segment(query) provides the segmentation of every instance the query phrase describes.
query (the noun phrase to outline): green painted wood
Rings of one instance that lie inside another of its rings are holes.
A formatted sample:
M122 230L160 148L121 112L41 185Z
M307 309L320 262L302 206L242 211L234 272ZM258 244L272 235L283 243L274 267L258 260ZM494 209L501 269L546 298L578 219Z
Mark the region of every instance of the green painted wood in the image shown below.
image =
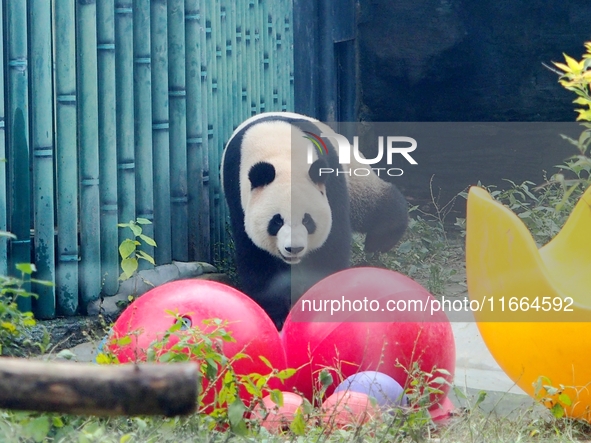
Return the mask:
M135 147L136 171L135 179L136 199L136 216L153 221L154 213L152 138L152 100L151 93L152 85L150 23L150 0L134 0L133 7L133 35L134 67ZM151 238L154 238L154 224L142 225L143 233ZM153 246L142 244L142 250L154 258L154 251ZM153 267L147 260L140 260L140 269L148 269Z
M170 170L172 215L172 259L180 261L187 261L189 248L188 231L188 193L187 170L187 143L185 57L185 19L184 0L168 0L168 28L169 84L170 148Z
M52 286L44 285L34 285L33 290L38 296L33 302L36 316L45 319L55 317L56 310L55 287L54 195L54 165L53 108L52 49L52 16L51 3L44 0L29 0L29 9L31 68L31 139L33 158L34 242L36 272L35 278L51 282Z
M102 281L100 251L101 240L100 235L99 155L98 132L97 52L96 3L86 0L78 0L76 9L77 31L77 38L78 108L79 160L80 200L80 249L81 253L80 270L80 293L82 309L90 302L98 298L100 294Z
M117 152L118 174L118 195L119 221L126 223L136 219L135 184L136 169L135 162L134 123L134 70L133 47L133 11L131 0L115 0L115 50L117 125ZM119 234L119 242L134 236L129 229L120 229Z
M201 33L200 34L200 92L201 100L198 107L201 111L201 145L203 172L203 184L201 200L202 202L199 215L201 227L201 240L203 247L203 259L208 262L213 262L211 243L211 233L212 219L211 214L209 173L210 169L209 155L211 143L210 134L209 115L208 111L209 107L209 76L207 64L207 40L210 34L207 32L209 0L199 0L200 15L199 20Z
M115 50L115 6L113 1L102 0L97 3L97 36L98 102L98 136L100 163L99 167L100 183L100 235L102 240L100 246L101 268L101 274L103 281L102 294L107 295L113 295L118 292L120 271L119 262L119 255L117 246L119 242L118 215L119 202L118 195L117 152L117 124Z
M168 78L167 0L151 0L151 39L152 83L152 117L154 176L154 237L158 246L155 251L155 259L157 264L166 264L172 261L172 252L171 241L172 237L171 222L170 180L169 131Z
M78 261L79 257L78 240L78 185L77 170L74 166L78 164L77 136L76 66L75 0L63 0L55 3L55 71L56 93L56 152L57 190L57 219L58 231L57 242L58 262L56 271L57 309L59 314L69 316L75 315L78 309Z
M189 185L187 190L188 194L188 230L189 256L191 260L203 259L205 248L202 242L202 225L203 221L201 208L203 204L203 137L201 101L201 18L199 0L185 0L185 34L186 72L185 76L187 97L186 101L187 149L187 177Z
M10 241L10 253L9 274L18 275L14 265L21 263L31 263L31 251L30 230L31 226L29 156L29 95L28 80L29 82L27 35L27 1L13 2L6 3L6 23L7 33L12 37L7 40L8 70L7 125L10 129L8 138L9 150L8 160L9 178L9 204L10 218L9 229L18 239ZM30 311L32 307L31 298L20 298L18 302L19 310Z
M7 231L8 227L7 188L6 189L7 177L7 170L6 166L7 162L6 137L5 122L6 122L5 113L5 104L4 83L5 85L4 70L4 56L0 58L0 231ZM0 275L7 275L8 271L8 238L0 236ZM4 36L4 1L0 0L0 36ZM4 41L4 37L0 41L0 53L5 55Z
M7 180L8 186L0 188L0 228L19 230L19 239L4 250L0 239L0 269L18 261L31 261L29 233L33 213L38 267L45 267L51 280L55 272L58 314L71 315L85 311L89 301L118 291L120 231L115 224L139 217L155 220L153 225L143 226L146 234L156 239L158 248L146 250L162 265L174 259L211 261L228 258L224 246L228 239L227 225L228 211L222 194L219 170L222 151L234 128L248 117L262 111L291 110L293 105L293 65L292 6L289 0L80 0L0 2L0 21L8 38L2 41L6 65L0 80L0 155L10 159L0 165L0 186ZM34 197L29 190L29 135L32 143ZM51 304L34 306L37 316L54 316ZM56 246L57 265L42 254ZM53 243L53 205L57 218L57 245ZM27 64L28 48L35 54L34 67ZM11 131L3 132L2 117Z

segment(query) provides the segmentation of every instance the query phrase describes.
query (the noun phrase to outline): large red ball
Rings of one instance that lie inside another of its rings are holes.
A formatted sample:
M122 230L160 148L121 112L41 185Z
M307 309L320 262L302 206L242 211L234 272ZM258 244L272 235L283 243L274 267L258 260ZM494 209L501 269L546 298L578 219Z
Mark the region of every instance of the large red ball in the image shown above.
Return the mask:
M339 368L331 372L334 382L325 392L328 396L342 380L337 372L345 378L361 371L379 371L392 377L403 387L407 386L407 369L411 370L413 362L417 362L422 371L431 372L434 367L447 370L450 375L445 377L449 382L453 381L455 366L455 347L452 329L445 313L437 312L432 315L429 310L416 312L420 303L429 303L433 298L426 289L411 279L396 272L377 268L352 268L331 275L310 288L292 309L281 334L287 357L287 367L301 368L292 379L293 386L311 400L314 389L318 389L318 374L325 367ZM329 312L332 300L351 302L351 312ZM386 308L389 300L397 301L400 308L407 306L406 310L391 311ZM446 396L449 389L447 383L438 387L444 392L431 400L438 401ZM354 307L362 307L364 298L368 309L355 312ZM442 375L434 373L433 378Z
M263 356L277 369L286 369L286 359L280 337L273 323L264 311L252 300L238 290L218 282L195 279L174 281L157 287L149 291L129 305L114 324L112 337L109 341L108 347L122 363L146 360L146 350L154 340L161 340L165 332L177 321L168 311L176 311L193 325L207 331L202 320L216 318L228 321L229 325L225 329L230 332L236 342L220 342L220 350L226 357L231 358L241 351L250 357L236 360L232 366L237 375L247 375L252 373L267 374L272 370L258 357ZM130 334L134 331L139 331L139 335L131 334L132 342L124 346L116 346L117 338ZM243 388L240 396L246 403L252 398ZM273 388L286 388L276 380L269 385ZM179 340L172 336L169 347ZM213 391L211 396L206 397L206 404L213 399Z

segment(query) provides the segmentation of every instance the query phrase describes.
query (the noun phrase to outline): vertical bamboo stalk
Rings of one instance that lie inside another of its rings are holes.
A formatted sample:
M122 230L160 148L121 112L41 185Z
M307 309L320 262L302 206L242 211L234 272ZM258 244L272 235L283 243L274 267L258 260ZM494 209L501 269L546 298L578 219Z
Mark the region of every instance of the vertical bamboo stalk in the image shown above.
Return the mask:
M252 91L251 116L260 113L259 105L261 96L260 79L261 74L260 69L260 49L261 45L260 38L260 24L259 15L258 0L249 0L249 6L251 27L250 32L250 52L249 56L250 64L250 68L252 73L251 82Z
M54 151L53 128L52 65L52 31L51 3L44 0L29 0L29 16L31 28L30 43L32 60L31 69L31 138L33 153L34 214L36 278L51 282L53 286L35 285L34 291L39 295L34 303L36 317L41 318L51 318L55 316L55 274L54 207L54 188L53 159Z
M223 122L223 132L221 133L218 148L218 156L219 162L216 166L217 173L220 214L220 260L226 260L226 249L224 246L228 241L226 225L229 219L226 202L223 196L220 171L219 168L225 142L228 140L234 129L238 124L238 112L240 101L240 95L237 83L236 72L236 46L235 5L233 1L222 0L221 3L223 9L222 26L222 47L223 51L221 68L224 73L224 86L223 90L224 110L221 115L226 119Z
M10 203L10 229L17 239L11 241L9 274L16 272L14 265L18 263L31 263L30 220L30 187L28 135L29 131L29 109L27 31L27 0L17 2L11 1L6 4L7 34L11 38L6 40L8 44L8 119L9 135L8 139L9 147L9 186L11 190ZM23 311L31 311L31 298L19 298L18 303L19 308Z
M153 164L152 153L152 130L151 126L152 112L152 99L151 95L152 81L151 76L150 29L151 25L150 14L150 0L134 0L133 9L133 47L135 64L134 71L135 138L136 180L136 208L137 216L153 221L154 217ZM143 226L144 234L154 239L153 224ZM141 249L153 257L155 248L144 244ZM146 269L152 266L146 261L142 260L141 269Z
M115 51L117 124L118 191L119 219L123 222L128 222L136 219L135 185L134 101L133 64L133 12L131 0L115 0ZM119 230L119 242L132 236L130 230Z
M172 261L171 236L171 207L169 139L168 74L167 7L167 0L151 0L151 49L152 71L152 109L154 196L154 237L158 246L155 251L155 259L157 264L166 264Z
M7 231L8 227L7 194L6 181L7 177L6 170L6 160L7 154L6 150L5 111L5 101L4 90L5 86L4 71L4 56L5 52L4 41L4 1L0 0L0 54L3 54L0 58L0 231ZM8 271L8 239L5 237L0 237L0 275L7 275Z
M210 132L208 106L208 99L209 93L208 78L209 76L207 64L207 41L211 38L211 33L207 31L208 18L210 14L210 0L199 0L200 8L200 27L201 31L200 40L200 80L201 100L200 104L201 114L202 142L203 188L201 202L202 200L200 216L201 228L201 236L203 244L203 261L212 262L211 231L212 219L211 215L209 177L210 166L209 161Z
M201 44L204 37L201 33L201 18L199 4L199 0L187 0L185 6L186 83L187 99L187 169L188 182L192 184L188 187L189 239L189 260L203 260L203 247L201 236L202 210L201 212L203 189L203 132L201 114Z
M238 2L235 7L236 44L235 57L236 68L235 73L239 97L238 106L238 119L237 123L239 124L248 117L247 111L245 106L247 102L248 94L248 77L246 68L245 43L246 15L246 2Z
M187 138L186 115L185 49L185 31L184 0L169 0L168 5L169 84L170 128L170 149L172 221L172 258L181 261L188 261L188 194L187 171Z
M97 69L96 5L93 1L83 0L78 0L76 12L77 25L78 81L78 121L80 156L79 160L80 176L80 233L81 251L80 274L82 309L84 312L88 303L98 298L101 289L100 252L100 206L99 183L98 112Z
M264 105L261 103L261 112L274 110L274 102L273 98L275 78L273 68L274 64L273 55L274 51L273 44L273 20L269 0L262 0L261 10L260 10L262 22L261 38L262 42L262 52L261 77L262 83L261 87L264 95Z
M119 285L119 255L118 251L119 235L117 224L118 220L117 140L116 72L115 67L115 10L113 1L99 1L97 5L97 51L98 73L98 134L100 162L100 201L101 265L101 274L103 278L103 285L102 292L107 295L113 295L117 292Z
M224 93L222 89L224 80L220 68L222 56L221 25L221 13L220 0L215 0L210 14L211 22L210 66L209 70L211 77L211 97L213 106L210 123L215 126L211 139L211 144L209 152L209 160L212 167L209 168L209 188L212 207L213 222L213 232L212 239L214 251L213 255L214 259L219 259L221 250L220 246L221 238L221 229L222 217L220 209L220 195L218 179L218 166L220 162L218 151L221 137L219 127L223 127L223 97Z
M76 166L78 162L77 137L76 78L75 0L63 0L55 3L55 45L56 64L55 68L57 101L56 110L57 191L58 253L58 266L56 271L57 295L57 307L60 314L70 316L75 314L78 309L78 260L79 256L78 243L78 174Z
M294 111L294 57L293 44L294 40L293 35L293 8L288 2L287 12L286 10L285 19L284 36L283 41L289 68L288 74L285 104L286 111Z

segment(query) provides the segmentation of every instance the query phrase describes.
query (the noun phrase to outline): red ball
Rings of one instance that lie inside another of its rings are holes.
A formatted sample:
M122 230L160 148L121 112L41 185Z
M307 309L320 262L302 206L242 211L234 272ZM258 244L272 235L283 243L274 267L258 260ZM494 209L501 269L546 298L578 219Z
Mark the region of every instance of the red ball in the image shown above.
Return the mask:
M430 373L434 367L447 370L450 374L446 378L451 384L455 367L455 347L452 328L444 312L414 311L409 307L427 303L434 299L423 287L406 276L390 270L375 268L352 268L329 276L310 288L292 309L284 325L282 338L287 357L287 367L301 368L292 379L293 386L311 400L315 389L319 389L318 375L323 368L338 368L338 372L332 370L333 384L325 391L328 396L342 380L360 371L379 371L392 377L403 387L407 386L407 373L404 368L411 369L415 361L421 370ZM335 299L347 308L347 301L351 302L350 312L330 312L330 305ZM444 384L439 387L444 393L431 398L435 403L447 395L450 385ZM406 311L394 311L386 309L390 300L390 306L407 307ZM364 298L368 309L355 312L354 308L362 307ZM433 378L442 375L435 372Z
M257 404L252 411L252 418L260 420L260 425L265 428L270 432L275 433L280 433L288 431L291 424L295 417L296 413L303 403L302 397L294 393L282 391L283 399L283 405L279 406L273 402L270 395L263 398L262 402L264 406Z
M205 327L203 320L216 318L230 322L226 328L235 341L218 343L219 349L226 357L231 358L241 351L250 357L236 360L232 365L236 375L245 375L253 373L269 374L271 370L258 356L263 356L278 370L286 369L286 358L279 335L273 323L264 311L253 300L234 288L217 282L197 279L175 281L157 287L149 291L129 305L114 324L112 336L107 347L122 363L146 360L146 350L154 340L161 340L165 332L177 321L168 311L176 311L193 326L205 331L211 331L213 327ZM131 334L131 343L120 347L116 345L116 340L133 332L140 331L139 335ZM248 404L252 397L241 387L240 397ZM271 381L270 387L274 389L285 387L276 379ZM206 405L213 401L214 395L213 389L205 398ZM169 342L168 348L178 342L178 338L173 336Z
M364 393L349 391L335 393L328 397L322 404L322 410L323 414L322 419L329 429L334 428L343 428L350 425L355 426L361 425L379 416L380 412L379 408L372 403L368 395Z

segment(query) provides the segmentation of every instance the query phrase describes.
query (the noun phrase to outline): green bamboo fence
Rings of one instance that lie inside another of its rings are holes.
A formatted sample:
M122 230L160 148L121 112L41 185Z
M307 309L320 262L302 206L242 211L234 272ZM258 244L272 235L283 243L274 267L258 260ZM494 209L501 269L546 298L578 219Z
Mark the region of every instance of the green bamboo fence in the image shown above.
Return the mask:
M238 123L261 111L293 110L293 68L292 3L287 0L31 0L0 1L0 28L2 55L0 65L0 153L0 185L0 229L15 233L17 240L0 239L0 273L16 274L15 264L33 262L38 270L36 277L55 283L50 286L34 286L40 299L20 301L20 307L44 318L85 313L88 303L119 291L119 243L130 234L116 225L140 217L154 221L152 225L143 225L144 233L155 239L158 247L146 249L158 265L191 260L214 262L226 255L228 215L221 188L219 168L223 146Z

